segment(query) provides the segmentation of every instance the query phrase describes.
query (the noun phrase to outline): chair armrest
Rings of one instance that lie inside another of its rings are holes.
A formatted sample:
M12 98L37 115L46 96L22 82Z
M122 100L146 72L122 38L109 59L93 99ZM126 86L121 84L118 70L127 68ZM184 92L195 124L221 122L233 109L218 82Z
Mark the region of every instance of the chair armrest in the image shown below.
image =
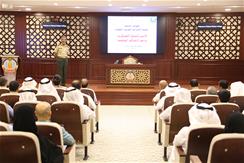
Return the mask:
M202 163L202 162L198 156L196 155L190 155L190 161L193 163Z
M90 120L86 120L82 122L82 135L83 141L82 141L84 146L88 146L90 142L89 143L90 138L89 140L90 130Z
M89 121L90 120L85 120L81 123L83 124L87 124Z
M178 146L177 148L176 146L177 152L177 156L175 157L179 158L179 163L185 163L186 161L186 154L183 149L182 146Z
M178 146L177 149L177 151L180 157L185 156L186 156L186 155L182 147L183 146Z

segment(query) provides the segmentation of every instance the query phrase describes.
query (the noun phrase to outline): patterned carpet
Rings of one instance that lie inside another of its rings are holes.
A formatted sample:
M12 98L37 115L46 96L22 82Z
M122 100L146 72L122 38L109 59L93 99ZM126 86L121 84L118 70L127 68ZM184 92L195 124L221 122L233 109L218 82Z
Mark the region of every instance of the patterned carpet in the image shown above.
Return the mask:
M83 147L77 147L76 156L77 162L98 163L156 163L160 163L164 162L162 157L163 153L163 148L164 147L157 145L157 134L153 134L153 116L154 114L152 106L108 106L101 106L100 115L101 113L100 132L95 134L95 144L89 145L89 158L86 162L82 160L83 156Z

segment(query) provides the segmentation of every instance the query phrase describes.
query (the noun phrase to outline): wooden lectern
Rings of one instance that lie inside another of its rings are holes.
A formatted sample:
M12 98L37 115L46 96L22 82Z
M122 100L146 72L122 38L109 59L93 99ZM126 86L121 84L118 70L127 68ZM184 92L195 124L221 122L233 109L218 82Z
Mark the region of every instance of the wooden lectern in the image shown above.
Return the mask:
M110 86L115 87L119 86L120 87L150 87L154 85L154 73L155 65L153 64L147 64L145 65L138 62L138 59L132 56L129 56L122 59L122 64L110 64L106 65L106 85L110 87Z
M16 80L16 76L18 67L18 57L20 56L10 55L2 55L1 57L2 63L2 67L4 74L4 75L6 78L8 82L8 83L12 81Z

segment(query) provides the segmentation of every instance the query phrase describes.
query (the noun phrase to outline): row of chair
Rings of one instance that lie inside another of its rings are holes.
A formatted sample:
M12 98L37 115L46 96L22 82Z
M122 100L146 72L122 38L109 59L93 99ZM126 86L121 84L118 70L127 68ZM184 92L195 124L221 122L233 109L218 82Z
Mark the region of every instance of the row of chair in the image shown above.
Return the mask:
M19 95L11 94L8 94L0 96L0 101L3 101L10 105L13 108L16 102L17 103L19 100ZM50 104L57 101L56 97L55 97L51 95L36 95L37 100L40 101L44 101L49 103ZM100 102L97 102L96 105L97 106L95 110L96 118L95 127L96 125L96 132L100 131L99 130L99 121L100 113L99 115L100 106ZM89 90L83 89L82 88L81 92L90 96L94 101L95 97L93 96L95 96L93 92ZM64 93L64 89L57 89L58 92L60 96L63 96ZM84 104L88 106L88 98L86 96L82 96L84 97ZM7 90L5 89L0 89L1 90ZM0 121L2 121L1 119L0 117ZM3 121L6 122L6 120ZM0 111L1 113L1 109Z
M72 134L77 144L85 145L83 146L85 147L84 154L84 159L85 161L88 157L88 145L94 143L95 122L94 119L92 119L84 121L82 119L82 112L80 108L79 104L72 102L65 102L61 101L63 102L54 102L51 106L52 113L51 120L53 122L55 122L63 126L68 132ZM14 106L14 110L18 108L21 105L29 105L33 110L34 112L35 108L35 107L38 102L27 102L29 103L23 102L17 102ZM4 113L8 116L5 117L9 117L8 112L6 108L2 102L0 102L0 113L1 121L6 122L2 118L3 113ZM9 120L7 120L7 124L8 122L9 124ZM90 140L89 142L89 138L90 136Z
M244 134L228 134L224 133L224 126L212 126L198 127L191 129L188 137L187 146L186 152L183 151L182 147L177 147L177 151L176 160L180 163L221 163L240 162L244 162L243 154L244 154L243 150L239 150L244 146Z
M189 126L191 124L189 123L188 110L194 105L192 104L175 104L177 105L173 105L171 115L171 121L164 121L160 119L159 121L160 123L159 127L160 127L158 131L159 141L161 140L161 136L160 133L162 133L164 150L164 159L167 160L167 147L173 143L174 136L179 132L181 128L185 126ZM228 116L232 113L230 112L239 111L239 106L233 103L225 103L227 104L219 103L214 103L210 105L212 105L215 107L218 114L220 118L221 124L224 125ZM159 142L160 145L163 142ZM162 127L161 125L162 123Z

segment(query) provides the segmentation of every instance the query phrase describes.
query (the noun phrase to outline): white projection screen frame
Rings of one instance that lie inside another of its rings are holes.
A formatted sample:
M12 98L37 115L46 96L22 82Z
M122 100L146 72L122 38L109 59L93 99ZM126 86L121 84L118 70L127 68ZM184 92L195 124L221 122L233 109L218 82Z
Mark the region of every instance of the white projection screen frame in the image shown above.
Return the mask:
M157 16L108 16L107 25L108 29L107 34L107 53L120 53L141 54L156 54L157 52Z

